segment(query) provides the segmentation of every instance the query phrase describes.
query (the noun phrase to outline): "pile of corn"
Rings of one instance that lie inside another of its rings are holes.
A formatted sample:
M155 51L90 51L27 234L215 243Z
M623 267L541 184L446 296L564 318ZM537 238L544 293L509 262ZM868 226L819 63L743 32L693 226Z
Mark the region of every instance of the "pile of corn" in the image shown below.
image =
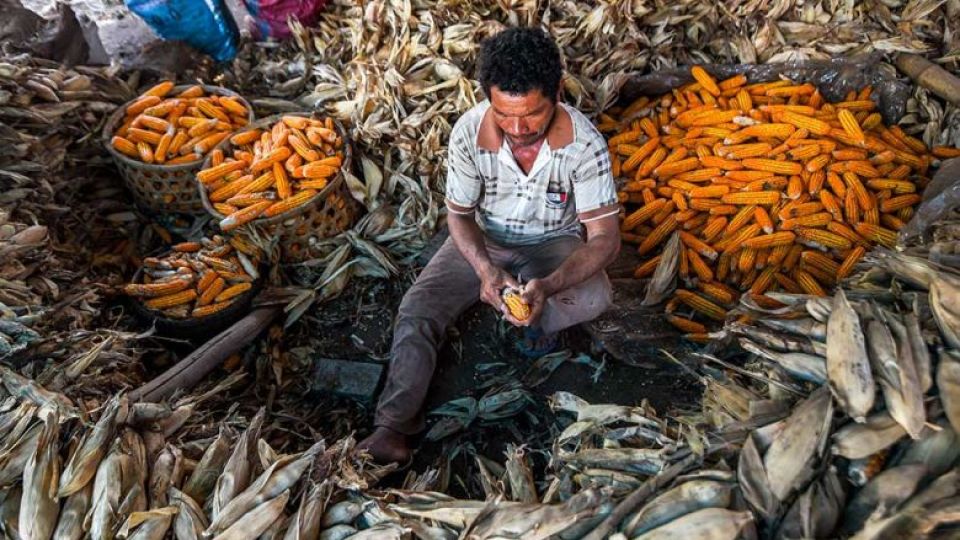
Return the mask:
M248 109L239 99L211 94L207 96L203 87L197 85L189 87L175 96L168 97L175 87L173 81L164 81L151 88L126 107L124 120L111 139L113 148L131 158L147 163L175 165L195 162L201 159L233 131L248 124Z
M234 302L244 293L252 288L252 284L259 276L260 252L256 247L240 236L235 236L228 239L218 235L211 239L203 238L198 242L184 242L174 245L170 253L162 257L148 257L144 259L142 270L143 282L127 284L124 288L124 292L141 300L148 309L159 311L165 317L177 319L204 317L221 311Z
M232 136L229 141L233 146L232 156L226 157L218 149L211 157L210 166L198 173L197 178L204 185L214 209L225 216L220 222L221 230L229 231L260 217L273 217L301 206L314 198L339 171L343 160L343 142L336 130L332 117L322 120L296 116L285 116L267 130L251 129Z
M872 99L870 87L849 94L843 102L827 104L815 86L783 80L749 85L742 74L718 83L701 67L691 69L696 81L657 99L641 98L625 108L601 116L600 130L607 134L614 172L625 211L621 226L623 241L637 245L638 253L649 258L635 269L635 278L645 278L653 274L663 254L658 252L673 233L680 236L679 275L686 288L678 289L667 305L669 321L695 338L705 338L706 326L692 318L722 320L744 290L758 296L775 289L822 296L850 271L873 244L895 245L897 232L911 216L935 159L960 155L955 148L929 148L897 127L885 127ZM693 317L680 317L681 303L692 310Z

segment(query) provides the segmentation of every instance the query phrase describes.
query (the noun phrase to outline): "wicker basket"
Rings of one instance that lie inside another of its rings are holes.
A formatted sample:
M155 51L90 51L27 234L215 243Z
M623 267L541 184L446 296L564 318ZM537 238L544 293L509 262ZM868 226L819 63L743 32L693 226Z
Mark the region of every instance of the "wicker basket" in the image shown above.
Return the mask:
M305 204L274 217L257 219L247 224L256 226L269 236L277 238L281 249L281 257L284 262L296 262L311 258L310 247L312 241L332 237L352 227L359 215L360 206L351 195L344 179L344 170L349 170L352 160L352 151L348 135L342 124L335 120L335 128L343 143L343 160L340 171L328 182L327 186ZM260 119L237 133L255 129L268 129L284 116L299 116L317 119L319 115L308 113L285 113ZM199 196L206 211L218 220L227 217L215 210L202 183L196 180L194 189L199 191ZM226 157L232 155L233 147L228 138L218 145ZM210 166L209 157L204 162L203 168Z
M234 324L248 313L253 300L259 292L263 285L262 272L261 277L253 281L251 288L237 296L233 303L219 311L203 317L178 319L164 316L161 312L147 308L139 297L126 297L134 315L147 324L155 325L158 334L167 337L185 339L200 339L205 340L219 333ZM132 283L142 283L143 269L139 268L132 278Z
M118 108L109 119L103 130L103 143L112 157L127 187L132 193L137 204L143 209L161 214L179 213L188 214L204 214L204 208L197 194L194 176L200 169L204 161L173 165L148 164L130 158L114 149L110 142L114 132L124 120L125 112L131 101ZM254 122L253 108L238 94L222 87L202 85L206 93L234 97L241 101L247 109L249 124ZM180 85L173 88L172 94L185 90L194 85Z

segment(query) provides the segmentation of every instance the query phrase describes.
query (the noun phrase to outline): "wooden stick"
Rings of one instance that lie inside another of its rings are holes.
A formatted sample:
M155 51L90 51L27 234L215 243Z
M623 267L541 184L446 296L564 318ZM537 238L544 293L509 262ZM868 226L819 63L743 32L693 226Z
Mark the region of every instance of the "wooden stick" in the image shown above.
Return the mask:
M960 107L960 79L938 65L918 55L906 53L897 54L895 61L897 68L907 75L918 84L944 99Z
M133 401L142 401L155 402L165 399L179 389L187 389L192 387L230 356L255 339L259 333L268 327L282 312L282 307L267 306L255 309L245 317L204 344L195 351L160 375L132 392L129 397Z

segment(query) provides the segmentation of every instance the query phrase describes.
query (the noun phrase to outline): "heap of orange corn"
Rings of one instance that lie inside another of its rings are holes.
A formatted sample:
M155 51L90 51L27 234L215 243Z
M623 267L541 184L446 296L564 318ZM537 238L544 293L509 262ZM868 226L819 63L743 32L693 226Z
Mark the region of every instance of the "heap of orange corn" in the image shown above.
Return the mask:
M960 156L958 149L939 147L932 150L897 127L885 127L872 99L870 88L848 94L843 102L827 103L814 86L785 80L749 85L742 74L717 83L702 67L693 67L694 82L656 99L642 97L625 108L601 116L600 130L607 134L614 172L625 211L621 227L623 240L648 259L635 269L635 278L649 277L656 270L664 243L673 234L679 234L681 245L679 272L683 285L666 305L670 322L694 338L705 338L704 319L723 320L742 292L748 291L763 301L762 293L773 290L823 295L849 273L872 245L895 245L897 232L911 216L936 159Z
M268 130L252 129L236 134L229 139L233 147L232 156L226 157L217 149L211 157L210 166L198 173L197 178L204 186L215 210L226 217L220 221L221 230L229 231L260 217L273 217L303 205L315 197L339 171L343 158L343 142L337 133L332 118L322 120L296 116L284 116Z
M148 309L154 310L169 318L200 318L219 312L237 300L242 294L251 289L254 281L259 277L258 268L260 259L259 250L243 237L237 236L227 239L216 235L211 239L204 238L197 242L185 242L174 245L171 252L163 257L150 257L143 259L142 283L129 283L123 288L126 294L139 298Z
M173 81L165 81L152 87L127 107L124 121L116 131L111 141L113 148L127 156L145 163L173 165L191 163L201 159L232 132L248 123L248 111L246 106L236 98L213 94L207 95L202 86L192 86L174 96L170 95L174 87Z

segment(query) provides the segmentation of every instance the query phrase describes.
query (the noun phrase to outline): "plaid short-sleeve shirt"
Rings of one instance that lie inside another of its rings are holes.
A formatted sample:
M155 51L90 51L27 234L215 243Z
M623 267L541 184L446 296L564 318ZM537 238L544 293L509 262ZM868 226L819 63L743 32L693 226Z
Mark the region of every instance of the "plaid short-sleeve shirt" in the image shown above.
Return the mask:
M552 149L549 143L553 138L549 132L529 173L524 173L517 163L504 137L498 135L499 148L482 143L482 131L498 130L488 112L490 104L486 100L464 114L453 128L449 142L446 199L459 207L476 208L479 226L492 241L504 245L530 245L558 236L582 234L578 214L610 206L612 214L617 209L617 195L606 142L602 135L582 113L564 104L558 104L569 116L572 133L566 143Z

